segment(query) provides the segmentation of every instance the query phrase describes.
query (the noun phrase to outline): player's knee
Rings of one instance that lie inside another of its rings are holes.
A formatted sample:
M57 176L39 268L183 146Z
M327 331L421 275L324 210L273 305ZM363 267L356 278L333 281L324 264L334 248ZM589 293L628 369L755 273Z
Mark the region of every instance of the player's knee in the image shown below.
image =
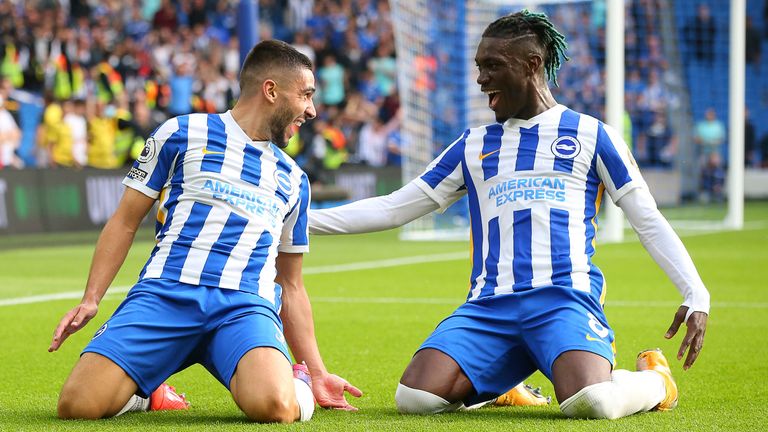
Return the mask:
M238 400L237 403L240 408L250 420L260 423L291 423L298 419L298 407L295 398L287 394L274 394L272 395L260 394L245 400Z
M612 382L604 382L585 387L575 394L564 401L560 405L561 411L567 416L572 418L615 419L623 416L623 411L620 405L620 398L616 397Z
M92 399L86 392L79 389L68 388L66 385L60 394L57 406L57 416L61 419L98 419L106 416L105 409L99 401Z
M395 396L396 405L399 412L403 414L434 414L444 412L455 411L462 405L461 402L455 403L450 403L441 397L426 391L408 387L402 384L398 384Z

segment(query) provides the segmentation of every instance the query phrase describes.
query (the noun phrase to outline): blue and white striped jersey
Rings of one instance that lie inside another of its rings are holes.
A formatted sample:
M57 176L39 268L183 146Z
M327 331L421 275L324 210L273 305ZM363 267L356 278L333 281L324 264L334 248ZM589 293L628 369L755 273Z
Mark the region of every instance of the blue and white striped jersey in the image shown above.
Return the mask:
M191 284L241 290L255 293L280 307L280 287L274 282L276 274L275 261L278 252L302 253L308 251L307 211L310 200L310 191L307 177L294 161L271 142L253 142L234 120L230 112L222 114L194 114L173 118L161 125L147 141L144 150L123 181L125 185L159 200L156 229L157 243L138 279L163 278Z
M611 128L594 118L558 105L528 120L511 119L504 123L469 129L437 157L415 183L444 209L466 192L470 216L472 267L468 300L545 286L571 287L601 298L605 292L602 272L590 261L594 253L598 211L603 190L607 190L614 202L634 188L647 187L625 143Z

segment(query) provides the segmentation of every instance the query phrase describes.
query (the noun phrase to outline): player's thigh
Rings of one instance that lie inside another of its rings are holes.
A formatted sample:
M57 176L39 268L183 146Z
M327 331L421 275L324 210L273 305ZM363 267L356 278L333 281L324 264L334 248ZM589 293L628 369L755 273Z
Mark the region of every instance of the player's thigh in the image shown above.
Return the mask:
M450 401L457 401L462 400L475 391L472 384L457 362L448 355L436 349L426 348L417 352L411 360L403 374L400 382L407 387L426 391Z
M146 397L171 375L195 362L194 351L204 337L206 317L200 304L208 293L202 288L179 283L159 280L148 280L141 282L131 290L124 301L83 350L84 353L95 353L108 358L122 369L138 386L138 394Z
M247 353L255 348L270 348L278 354L283 355L283 360L289 362L290 356L284 335L280 318L273 309L262 305L256 295L230 290L219 290L217 304L222 309L217 313L216 328L209 332L210 336L205 347L205 355L201 362L224 386L231 390L230 385L236 370L240 369L240 361Z
M271 347L260 347L251 349L240 358L235 372L230 382L230 390L237 405L252 420L267 422L284 421L292 421L299 417L299 409L296 399L291 364L282 352Z
M114 415L125 405L128 400L137 390L137 385L125 372L121 367L108 358L96 353L84 353L77 362L64 384L60 394L58 408L59 416L63 418L99 418Z
M516 325L517 321L514 298L509 295L502 298L491 298L475 300L462 305L451 315L440 323L433 333L425 341L407 369L402 381L404 385L433 393L451 402L462 401L468 405L486 401L506 392L535 371L536 367L526 350Z
M533 290L521 296L521 306L525 319L521 324L527 348L535 360L539 369L553 382L558 400L563 401L581 389L589 385L609 380L614 359L614 335L608 324L599 302L587 293L568 288L546 287Z

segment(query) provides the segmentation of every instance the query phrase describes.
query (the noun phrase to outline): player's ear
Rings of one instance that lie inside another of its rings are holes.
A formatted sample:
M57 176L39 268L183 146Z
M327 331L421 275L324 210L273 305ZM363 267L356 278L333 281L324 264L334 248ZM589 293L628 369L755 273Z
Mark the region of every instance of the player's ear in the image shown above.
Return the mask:
M271 102L275 102L277 95L276 91L277 83L270 79L268 79L263 82L262 87L262 91L266 99Z
M527 72L532 76L538 73L544 62L544 61L540 54L532 51L529 55L526 63L527 67Z

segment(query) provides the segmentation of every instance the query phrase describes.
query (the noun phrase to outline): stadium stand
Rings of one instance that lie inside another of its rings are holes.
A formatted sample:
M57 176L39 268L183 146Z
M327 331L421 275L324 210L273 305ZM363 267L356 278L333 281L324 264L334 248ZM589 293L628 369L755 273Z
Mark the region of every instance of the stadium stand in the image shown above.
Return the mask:
M69 166L119 167L131 162L146 136L167 117L190 112L224 112L237 97L238 43L236 35L237 1L185 0L92 2L83 0L65 2L0 0L0 76L0 98L22 132L17 142L0 145L13 147L13 158L0 159L7 168ZM399 149L394 40L389 6L386 0L259 0L260 37L287 39L315 61L319 91L316 99L322 118L303 127L288 149L316 181L325 181L323 172L345 164L398 164ZM689 131L711 106L722 119L727 118L727 86L711 84L727 82L728 13L725 0L626 0L626 79L627 137L641 166L672 169L679 151L692 138ZM603 119L604 95L605 0L596 0L562 8L542 6L569 38L571 62L560 73L561 88L554 90L559 102ZM768 11L765 0L747 2L751 26L748 30L747 104L754 126L753 148L749 163L758 167L768 156L768 151L759 151L761 141L768 144L768 123L754 120L767 117L768 59L760 53L768 31L765 16ZM386 153L372 158L369 146L359 144L360 132L372 129L388 131L374 151ZM84 119L89 137L99 135L107 139L80 141ZM680 66L669 60L673 44L681 57ZM658 13L671 4L669 14Z

